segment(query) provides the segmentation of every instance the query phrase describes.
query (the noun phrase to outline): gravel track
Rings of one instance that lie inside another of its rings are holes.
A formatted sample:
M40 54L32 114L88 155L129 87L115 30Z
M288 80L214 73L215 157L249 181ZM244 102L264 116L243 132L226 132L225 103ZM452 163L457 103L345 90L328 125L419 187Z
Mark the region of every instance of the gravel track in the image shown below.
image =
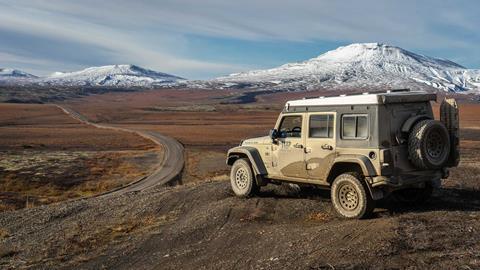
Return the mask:
M180 176L185 164L184 157L184 146L176 140L172 138L153 131L146 131L113 126L109 125L94 123L90 122L86 117L71 108L65 106L55 105L65 113L71 117L85 124L93 126L97 128L108 129L123 132L133 133L150 140L154 143L161 146L164 151L163 159L159 163L157 167L152 174L137 180L129 184L96 196L109 196L127 193L128 192L145 190L158 185L164 185L179 178Z

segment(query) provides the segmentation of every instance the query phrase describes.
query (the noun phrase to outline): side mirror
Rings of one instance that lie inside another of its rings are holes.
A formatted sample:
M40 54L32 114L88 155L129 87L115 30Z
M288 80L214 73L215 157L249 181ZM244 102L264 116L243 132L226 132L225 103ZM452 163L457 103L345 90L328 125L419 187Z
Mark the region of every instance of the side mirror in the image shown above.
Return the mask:
M269 133L269 137L273 140L277 139L278 137L278 133L277 129L271 129Z

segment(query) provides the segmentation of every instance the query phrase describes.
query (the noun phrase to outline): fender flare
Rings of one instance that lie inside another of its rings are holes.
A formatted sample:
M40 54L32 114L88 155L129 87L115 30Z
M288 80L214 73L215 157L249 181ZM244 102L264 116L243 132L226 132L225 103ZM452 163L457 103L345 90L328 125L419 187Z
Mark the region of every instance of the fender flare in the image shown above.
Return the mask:
M361 155L342 155L334 159L332 166L332 167L339 163L354 163L359 165L362 170L363 175L366 177L378 175L373 165L368 157Z
M415 124L419 121L423 120L432 119L430 116L426 115L417 115L407 119L403 124L401 128L401 131L405 133L408 133Z
M371 176L378 175L373 165L368 157L361 155L343 155L345 156L340 156L335 159L332 167L339 163L349 163L358 164L360 167L364 176L364 180L370 194L375 201L384 197L383 191L377 188L372 187L370 183L367 179L371 178Z
M240 146L232 148L228 151L227 155L227 159L226 161L227 165L233 165L234 161L239 158L240 155L246 155L252 165L255 175L267 175L267 170L257 149L253 147L245 146Z

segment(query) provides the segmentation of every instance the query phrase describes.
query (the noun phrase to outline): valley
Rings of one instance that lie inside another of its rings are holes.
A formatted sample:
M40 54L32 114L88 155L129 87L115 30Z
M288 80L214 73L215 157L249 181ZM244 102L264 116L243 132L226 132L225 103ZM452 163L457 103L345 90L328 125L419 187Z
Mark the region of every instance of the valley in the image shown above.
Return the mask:
M225 150L246 138L265 135L273 125L286 100L296 99L306 94L297 92L271 93L255 96L255 103L235 104L241 93L231 90L160 89L138 92L104 94L65 101L59 104L78 111L92 122L116 127L157 132L174 137L184 145L186 162L180 185L171 187L157 186L144 191L30 207L21 210L0 212L0 265L7 268L78 268L95 269L101 267L121 269L142 268L184 269L266 268L317 269L371 268L375 269L394 268L475 268L480 267L480 258L477 253L480 236L480 202L477 193L480 188L478 171L480 142L480 105L461 102L461 165L451 171L450 177L425 206L412 208L398 207L387 201L380 203L374 218L367 220L341 220L332 211L328 192L312 190L300 192L297 186L285 185L264 187L259 196L247 199L236 198L229 187L228 177L229 169L225 164ZM20 156L30 136L33 149L63 149L74 159L76 150L90 151L94 145L97 149L150 152L155 149L147 142L119 133L86 127L58 112L55 106L6 104L0 107L17 115L2 120L2 134L29 128L35 131L22 136L4 136L2 144L5 150ZM61 136L67 132L88 128L92 136ZM57 157L58 162L71 162L64 156ZM140 164L147 165L146 159L139 159Z

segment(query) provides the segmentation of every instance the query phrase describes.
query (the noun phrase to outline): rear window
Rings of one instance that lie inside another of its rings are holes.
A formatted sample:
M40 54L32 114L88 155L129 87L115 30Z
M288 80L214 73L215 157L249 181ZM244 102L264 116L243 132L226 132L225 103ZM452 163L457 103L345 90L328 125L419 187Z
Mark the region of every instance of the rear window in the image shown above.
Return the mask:
M368 119L367 115L342 115L342 139L368 139Z

